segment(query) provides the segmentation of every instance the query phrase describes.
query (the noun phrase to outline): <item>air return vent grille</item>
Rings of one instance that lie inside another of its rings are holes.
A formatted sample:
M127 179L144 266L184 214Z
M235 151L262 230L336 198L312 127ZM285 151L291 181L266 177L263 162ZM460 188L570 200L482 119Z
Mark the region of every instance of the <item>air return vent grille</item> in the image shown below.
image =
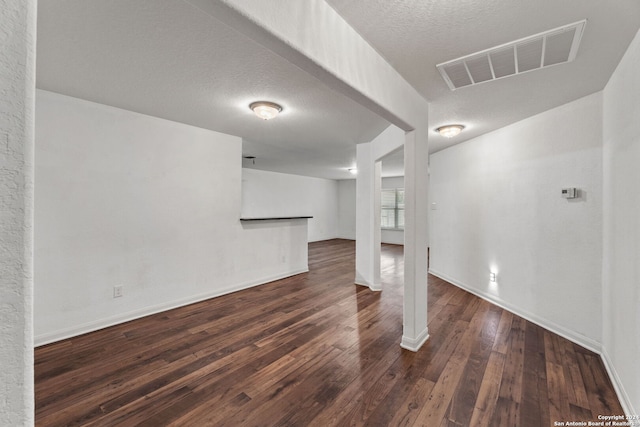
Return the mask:
M436 65L439 71L451 90L473 85L563 63L570 62L574 59L586 24L586 19L578 22L541 33L443 63Z

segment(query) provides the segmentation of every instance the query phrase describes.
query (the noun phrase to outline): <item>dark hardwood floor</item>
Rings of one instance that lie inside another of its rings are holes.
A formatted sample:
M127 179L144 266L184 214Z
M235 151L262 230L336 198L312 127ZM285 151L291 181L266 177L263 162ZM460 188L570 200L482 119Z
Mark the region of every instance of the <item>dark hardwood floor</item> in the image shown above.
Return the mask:
M623 413L599 356L448 283L430 276L428 306L430 339L417 354L399 348L402 331L402 246L384 245L382 264L383 292L376 293L354 284L354 245L352 241L332 240L309 245L310 272L38 348L35 353L36 422L37 426L316 426L357 425L380 426L553 426L555 421L596 421L598 416Z

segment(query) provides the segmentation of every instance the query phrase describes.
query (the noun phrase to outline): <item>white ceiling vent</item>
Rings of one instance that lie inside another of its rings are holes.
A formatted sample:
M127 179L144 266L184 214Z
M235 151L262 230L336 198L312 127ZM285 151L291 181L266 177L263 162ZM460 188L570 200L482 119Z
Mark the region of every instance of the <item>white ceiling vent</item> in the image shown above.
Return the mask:
M563 63L570 62L574 59L586 24L586 19L578 22L514 41L440 64L436 66L451 90L473 85Z

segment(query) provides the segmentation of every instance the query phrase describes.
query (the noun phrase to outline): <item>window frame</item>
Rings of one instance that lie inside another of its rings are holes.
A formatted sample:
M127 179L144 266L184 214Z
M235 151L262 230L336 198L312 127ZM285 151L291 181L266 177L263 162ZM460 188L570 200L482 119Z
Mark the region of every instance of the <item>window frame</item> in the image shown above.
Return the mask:
M399 221L400 217L399 213L401 210L404 214L404 189L402 186L397 188L385 188L381 189L381 201L380 205L381 222L381 229L384 230L400 231L404 231L404 215L402 217L402 223L403 224L399 225ZM394 222L394 226L392 227L382 225L383 212L386 210L393 210ZM394 202L393 207L387 206L384 205L383 200L384 199L383 194L386 192L394 192ZM402 200L403 202L399 205L399 193L402 193Z

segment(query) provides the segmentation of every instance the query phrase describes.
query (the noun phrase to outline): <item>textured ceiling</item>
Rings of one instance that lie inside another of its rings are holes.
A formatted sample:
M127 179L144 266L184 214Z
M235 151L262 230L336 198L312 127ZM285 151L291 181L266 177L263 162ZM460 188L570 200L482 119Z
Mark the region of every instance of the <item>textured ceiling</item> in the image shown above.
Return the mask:
M52 0L38 2L37 86L43 89L243 137L243 153L256 156L256 168L337 179L352 177L346 170L355 164L355 143L370 141L389 124L347 97L333 91L292 64L181 0ZM432 130L444 123L459 122L468 126L460 136L447 141L432 131L429 139L432 152L601 90L640 26L640 3L636 0L539 0L535 1L511 0L326 0L430 102L429 120ZM451 92L435 68L436 64L586 18L588 22L578 55L571 63L458 90ZM267 123L256 118L248 109L249 102L264 99L282 103L283 115ZM401 155L386 164L401 166Z
M640 3L636 0L538 0L534 1L510 0L326 0L330 4L402 74L430 103L429 123L432 129L446 123L461 123L468 126L461 135L448 141L434 132L430 140L430 152L436 151L603 89L640 25ZM437 71L437 64L574 22L584 19L588 20L579 51L574 62L474 86L451 91Z
M38 12L37 87L46 90L243 137L243 153L256 156L256 167L284 172L337 179L352 177L346 169L355 166L355 143L370 141L388 126L388 122L346 97L330 90L315 78L185 2L172 0L53 0L40 2ZM259 120L248 108L249 103L258 100L270 100L280 103L284 109L280 117L270 121Z

